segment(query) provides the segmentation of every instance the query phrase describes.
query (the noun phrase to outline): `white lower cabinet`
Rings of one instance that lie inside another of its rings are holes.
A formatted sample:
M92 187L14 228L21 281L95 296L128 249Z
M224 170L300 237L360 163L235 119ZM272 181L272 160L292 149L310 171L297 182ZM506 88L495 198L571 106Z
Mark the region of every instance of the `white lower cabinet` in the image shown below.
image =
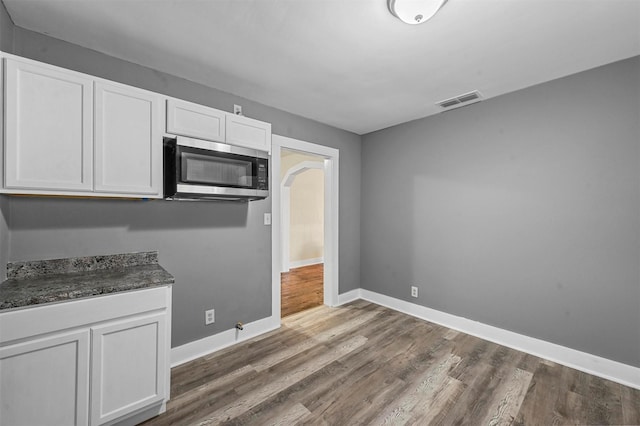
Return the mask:
M164 367L167 363L165 356L166 314L158 314L139 318L129 319L92 328L91 332L93 361L91 371L92 382L91 391L91 424L101 424L118 418L125 414L163 401L166 394L165 384L167 371Z
M57 425L80 425L87 424L88 418L89 390L89 330L81 330L76 332L55 334L0 348L0 424L8 426Z
M169 364L171 287L155 288L19 310L0 314L0 426L135 424L164 411L169 394Z

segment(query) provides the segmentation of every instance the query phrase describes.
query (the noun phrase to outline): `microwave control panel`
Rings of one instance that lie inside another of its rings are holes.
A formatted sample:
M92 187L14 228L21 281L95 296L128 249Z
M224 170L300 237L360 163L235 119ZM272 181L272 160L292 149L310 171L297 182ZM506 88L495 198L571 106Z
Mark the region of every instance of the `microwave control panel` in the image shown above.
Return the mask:
M268 159L259 158L257 161L257 188L255 189L262 190L268 190Z

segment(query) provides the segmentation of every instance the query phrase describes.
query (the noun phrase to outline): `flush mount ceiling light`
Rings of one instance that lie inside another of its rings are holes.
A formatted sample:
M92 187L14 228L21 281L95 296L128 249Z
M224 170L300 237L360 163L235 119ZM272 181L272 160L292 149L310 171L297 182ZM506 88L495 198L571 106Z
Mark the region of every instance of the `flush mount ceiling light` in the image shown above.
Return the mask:
M436 14L439 9L445 4L447 0L387 0L389 9L392 14L402 21L408 24L419 24L425 22Z

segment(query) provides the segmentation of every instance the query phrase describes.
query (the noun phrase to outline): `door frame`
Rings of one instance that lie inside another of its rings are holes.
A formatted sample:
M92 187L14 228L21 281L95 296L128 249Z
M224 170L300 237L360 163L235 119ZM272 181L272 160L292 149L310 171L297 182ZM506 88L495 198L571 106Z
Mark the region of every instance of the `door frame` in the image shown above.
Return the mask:
M280 272L282 264L282 225L281 204L282 200L280 171L281 165L281 149L285 148L324 157L324 300L324 304L332 307L338 305L339 273L339 252L338 248L339 238L339 224L338 219L339 203L339 150L329 147L274 134L272 138L271 180L272 220L272 318L276 319L278 326L281 322L281 277Z

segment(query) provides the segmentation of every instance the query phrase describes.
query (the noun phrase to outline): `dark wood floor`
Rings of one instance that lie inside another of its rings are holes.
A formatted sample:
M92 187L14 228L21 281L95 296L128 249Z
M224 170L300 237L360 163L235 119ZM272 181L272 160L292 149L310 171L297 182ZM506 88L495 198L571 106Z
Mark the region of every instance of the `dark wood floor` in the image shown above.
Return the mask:
M300 312L313 307L319 306L323 304L323 272L324 264L316 264L292 269L288 272L281 274L281 317L285 317L292 314Z
M339 308L317 307L285 318L280 329L172 369L172 390L167 412L149 421L146 425L293 425L297 424L332 425L404 424L419 425L499 425L640 424L640 391L430 323L363 301L357 301Z

